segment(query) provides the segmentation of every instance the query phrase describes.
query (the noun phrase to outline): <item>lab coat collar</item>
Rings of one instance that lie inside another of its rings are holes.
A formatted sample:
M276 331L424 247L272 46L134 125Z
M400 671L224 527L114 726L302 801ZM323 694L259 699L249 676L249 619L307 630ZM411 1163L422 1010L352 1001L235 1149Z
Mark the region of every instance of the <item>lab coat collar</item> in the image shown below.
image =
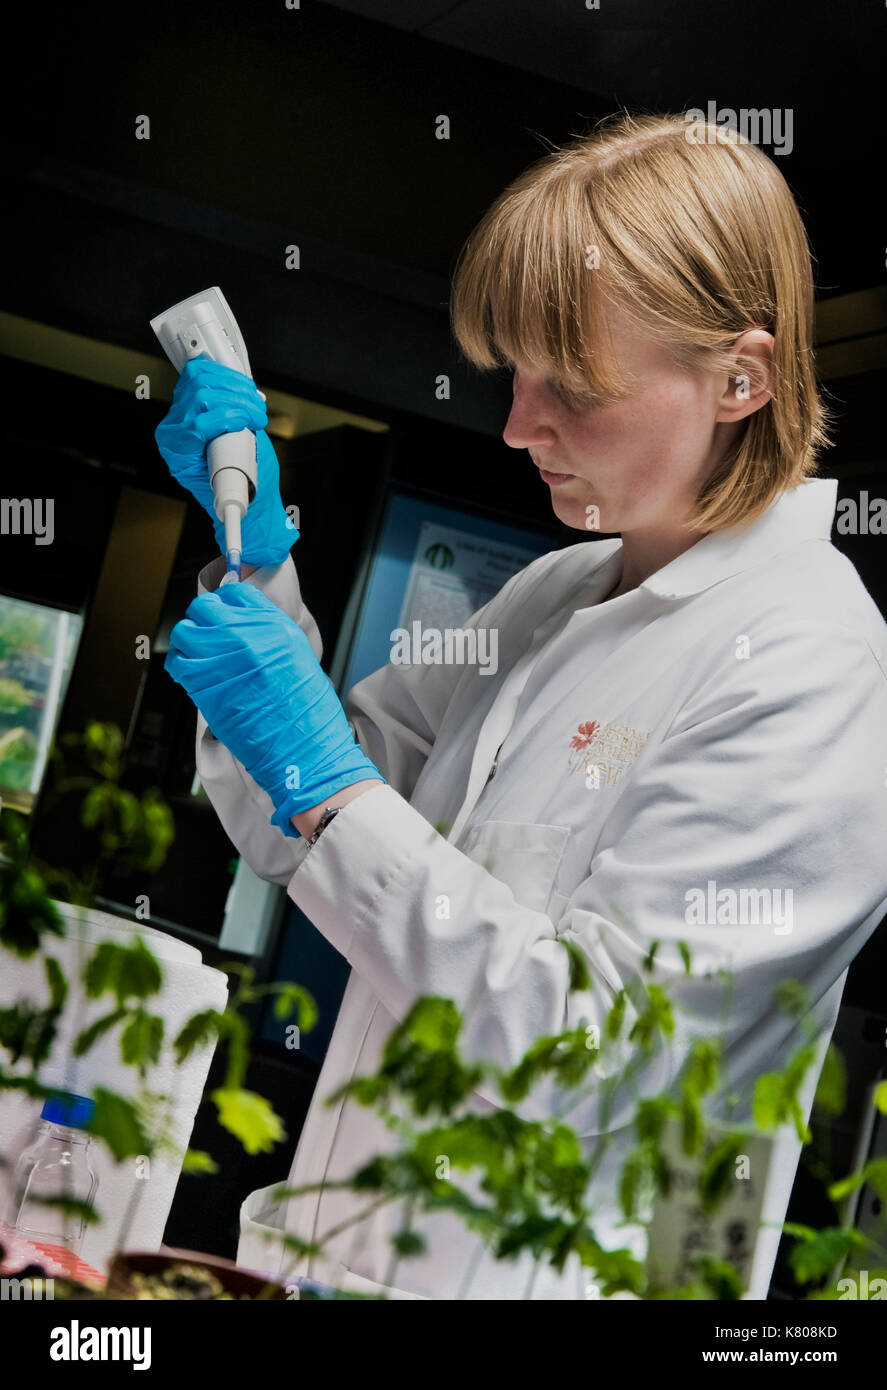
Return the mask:
M675 559L647 578L638 588L662 598L680 598L698 593L736 574L753 568L776 555L810 539L830 539L837 495L837 479L808 479L794 488L781 493L765 512L750 524L708 534Z

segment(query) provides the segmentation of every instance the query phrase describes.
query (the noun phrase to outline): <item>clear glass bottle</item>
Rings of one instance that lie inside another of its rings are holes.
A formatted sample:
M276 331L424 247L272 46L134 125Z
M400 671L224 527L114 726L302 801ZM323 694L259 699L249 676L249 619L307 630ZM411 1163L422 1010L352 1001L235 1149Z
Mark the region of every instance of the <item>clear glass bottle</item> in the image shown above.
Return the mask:
M94 1109L94 1102L89 1098L66 1093L44 1102L38 1136L19 1156L13 1179L9 1225L24 1237L60 1245L78 1254L86 1224L82 1217L37 1200L46 1197L66 1197L92 1203L99 1183L91 1160L88 1128Z

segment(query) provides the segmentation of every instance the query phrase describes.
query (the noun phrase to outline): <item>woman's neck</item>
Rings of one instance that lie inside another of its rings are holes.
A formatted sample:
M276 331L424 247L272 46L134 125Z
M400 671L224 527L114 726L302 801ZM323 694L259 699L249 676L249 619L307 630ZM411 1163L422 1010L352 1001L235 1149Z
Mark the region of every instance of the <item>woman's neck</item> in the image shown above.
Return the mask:
M636 588L652 575L693 546L707 534L682 528L675 528L669 531L623 533L621 550L622 568L616 585L603 601L615 598Z

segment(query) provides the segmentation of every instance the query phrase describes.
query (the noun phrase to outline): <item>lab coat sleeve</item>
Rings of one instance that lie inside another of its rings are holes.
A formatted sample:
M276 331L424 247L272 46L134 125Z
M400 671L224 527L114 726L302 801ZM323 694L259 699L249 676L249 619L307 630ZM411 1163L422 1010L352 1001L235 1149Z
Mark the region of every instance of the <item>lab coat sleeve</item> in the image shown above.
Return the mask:
M388 663L353 687L343 705L356 740L393 789L409 798L430 751L462 668L454 663L409 666ZM286 836L269 821L275 810L271 800L221 742L215 739L198 710L196 740L196 770L229 838L259 878L286 886L305 853L305 840ZM298 577L291 555L283 563L254 570L244 582L253 584L303 628L318 659L322 656L322 639L315 620L302 599ZM225 572L225 557L219 557L201 571L197 584L200 593L217 588ZM508 603L512 588L534 565L510 579L497 596L461 625L466 629L483 621L492 603Z
M863 944L860 924L876 925L887 891L884 845L887 832L885 674L861 636L811 622L758 637L753 659L699 682L656 745L646 747L607 819L587 874L555 919L518 903L509 887L446 841L390 786L374 787L345 806L301 863L289 886L289 895L366 981L394 1018L402 1019L420 994L453 998L464 1017L461 1048L466 1057L513 1066L536 1038L579 1026L601 1025L616 991L638 977L668 982L675 1003L678 1029L636 1085L637 1094L655 1095L674 1081L695 1036L723 1036L727 1058L759 1059L756 1075L777 1065L794 1024L771 1006L772 991L781 978L798 978L819 1001ZM687 895L711 881L720 888L792 891L791 930L774 915L769 925L694 922ZM593 1135L629 1122L635 1100L626 1093L602 1116L598 1096L561 1092L546 1080L517 1108L528 1118L544 1118L574 1100L567 1118L580 1134ZM568 992L567 940L578 945L589 966L594 988L582 994ZM732 1004L723 1027L724 990L713 972L725 967L734 972ZM599 1076L619 1075L628 1047L614 1066L613 1054L601 1053ZM642 977L642 963L654 939L660 942L653 975ZM692 971L685 975L677 941L691 948ZM448 917L436 911L442 894L450 901ZM495 1104L493 1088L480 1094Z
M384 775L390 787L409 800L433 746L456 687L466 668L455 661L448 661L445 649L441 663L406 665L390 661L352 687L343 704L358 743ZM495 596L460 623L461 630L498 629L501 619L527 599L535 587L545 585L558 558L557 552L545 552L509 578ZM603 551L598 564L607 557Z
M442 662L407 665L389 661L351 688L343 704L359 745L383 773L390 787L409 800L430 753L456 686L466 668L447 659L445 650ZM539 572L539 560L510 578L496 596L460 624L463 631L495 625L498 614L511 604L515 590L529 582L531 575Z

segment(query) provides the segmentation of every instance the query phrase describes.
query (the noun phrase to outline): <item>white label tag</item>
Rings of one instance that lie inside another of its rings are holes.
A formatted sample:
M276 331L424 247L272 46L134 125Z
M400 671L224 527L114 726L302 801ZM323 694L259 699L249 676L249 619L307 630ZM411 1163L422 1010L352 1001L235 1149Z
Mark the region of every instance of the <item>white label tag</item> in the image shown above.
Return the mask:
M729 1262L737 1270L744 1288L748 1287L773 1149L773 1137L766 1134L750 1135L735 1160L725 1193L712 1213L704 1211L699 1196L699 1180L707 1153L732 1127L722 1122L709 1121L710 1135L705 1152L690 1156L681 1151L679 1119L673 1118L663 1131L661 1148L672 1172L672 1187L668 1196L656 1195L650 1227L646 1266L649 1277L656 1283L675 1287L699 1277L691 1262L698 1256L706 1255Z

